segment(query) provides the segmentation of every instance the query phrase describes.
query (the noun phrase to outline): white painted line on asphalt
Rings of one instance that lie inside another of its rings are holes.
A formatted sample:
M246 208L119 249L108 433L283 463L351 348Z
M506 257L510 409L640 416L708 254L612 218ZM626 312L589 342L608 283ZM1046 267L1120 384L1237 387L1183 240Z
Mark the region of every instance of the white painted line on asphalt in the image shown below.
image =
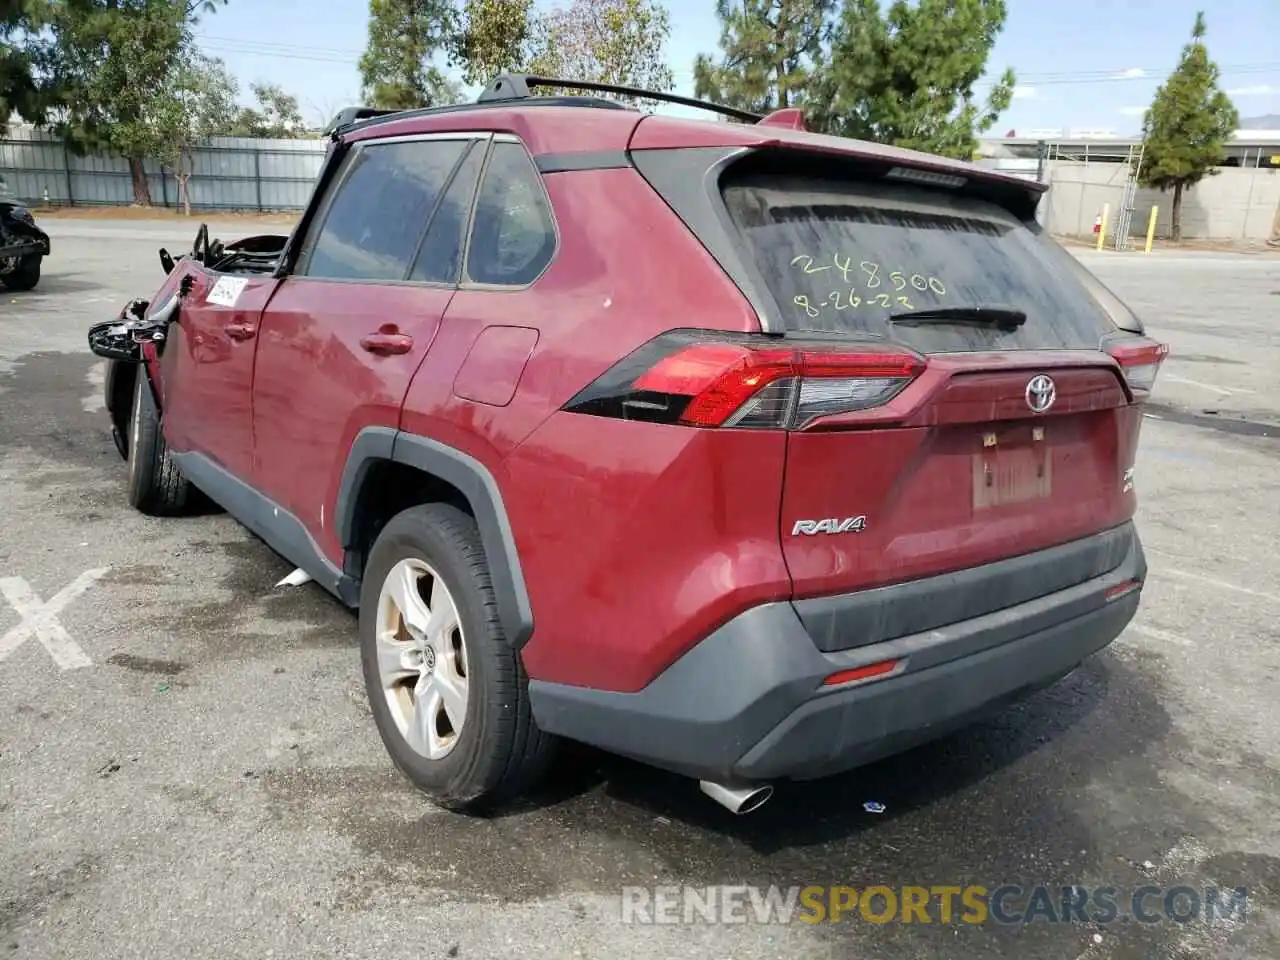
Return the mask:
M41 601L26 581L18 577L0 578L0 592L22 618L22 622L0 638L0 662L6 658L33 636L38 639L58 666L64 670L78 669L90 666L92 661L72 638L58 620L58 614L69 604L109 571L109 567L85 571L46 602Z
M82 399L82 409L93 414L105 408L104 393L106 365L105 361L92 366L86 377L90 387L90 394Z
M1164 567L1158 570L1156 574L1166 574L1207 584L1222 589L1234 591L1258 598L1280 603L1280 595L1259 591L1233 583L1182 570Z
M1131 627L1133 631L1149 638L1183 647L1195 647L1195 642L1177 634L1141 624L1132 624Z
M1256 392L1246 388L1238 388L1228 389L1215 385L1183 377L1170 373L1165 373L1165 380L1196 386L1224 396L1230 396L1238 393L1251 394Z

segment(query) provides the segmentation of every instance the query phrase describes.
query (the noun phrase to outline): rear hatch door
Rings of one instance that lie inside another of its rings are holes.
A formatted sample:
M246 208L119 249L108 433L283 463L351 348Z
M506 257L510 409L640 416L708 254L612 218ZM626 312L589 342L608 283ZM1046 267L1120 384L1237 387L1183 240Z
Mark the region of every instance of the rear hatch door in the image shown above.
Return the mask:
M793 428L789 441L779 531L797 598L823 596L944 574L1044 550L1122 526L1133 514L1132 468L1140 419L1139 396L1107 344L1133 340L1087 291L1073 258L1024 219L935 175L898 167L893 176L844 176L827 164L728 172L720 186L747 263L778 310L772 319L795 342L860 344L924 361L883 403L841 405L838 386ZM1099 576L1124 559L1122 546L1088 550L1073 563L1051 554L1038 568L987 585L987 596L965 604L967 615L976 615Z

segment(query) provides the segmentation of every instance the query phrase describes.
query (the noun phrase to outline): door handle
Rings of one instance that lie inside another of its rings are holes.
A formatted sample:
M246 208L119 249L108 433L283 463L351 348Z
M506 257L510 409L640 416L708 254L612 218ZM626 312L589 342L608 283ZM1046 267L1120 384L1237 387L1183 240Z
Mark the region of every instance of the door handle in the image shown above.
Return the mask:
M241 322L229 323L225 328L226 333L232 340L243 341L251 339L256 333L256 327L250 324Z
M393 355L406 353L412 349L414 341L412 337L398 332L394 326L388 325L375 333L364 336L360 342L361 347L368 352L380 355Z

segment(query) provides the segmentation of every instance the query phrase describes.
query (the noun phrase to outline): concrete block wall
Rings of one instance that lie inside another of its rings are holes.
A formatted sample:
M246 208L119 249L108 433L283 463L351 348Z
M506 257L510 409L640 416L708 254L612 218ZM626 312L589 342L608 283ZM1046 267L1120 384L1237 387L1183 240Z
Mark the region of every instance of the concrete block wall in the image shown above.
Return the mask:
M1280 168L1224 168L1183 193L1182 230L1184 239L1269 240L1280 209ZM1127 167L1124 163L1090 163L1067 161L1049 161L1046 174L1051 186L1042 203L1040 221L1053 233L1076 235L1091 234L1095 217L1109 204L1108 231L1110 235L1123 201ZM1156 236L1164 239L1170 235L1173 192L1139 188L1130 229L1131 237L1145 238L1151 206L1158 206Z

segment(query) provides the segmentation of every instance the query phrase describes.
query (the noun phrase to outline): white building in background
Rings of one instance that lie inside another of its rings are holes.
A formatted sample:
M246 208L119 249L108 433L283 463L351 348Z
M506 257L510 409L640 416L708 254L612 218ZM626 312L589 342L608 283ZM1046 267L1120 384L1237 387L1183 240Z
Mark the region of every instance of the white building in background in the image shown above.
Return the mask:
M1141 138L1118 136L1114 130L1102 128L1028 128L1025 132L1014 130L1008 136L983 138L979 145L979 157L995 160L1037 159L1043 142L1050 159L1086 159L1092 162L1123 162L1140 148ZM1226 150L1227 160L1224 167L1267 167L1280 169L1280 129L1240 129L1234 132Z

